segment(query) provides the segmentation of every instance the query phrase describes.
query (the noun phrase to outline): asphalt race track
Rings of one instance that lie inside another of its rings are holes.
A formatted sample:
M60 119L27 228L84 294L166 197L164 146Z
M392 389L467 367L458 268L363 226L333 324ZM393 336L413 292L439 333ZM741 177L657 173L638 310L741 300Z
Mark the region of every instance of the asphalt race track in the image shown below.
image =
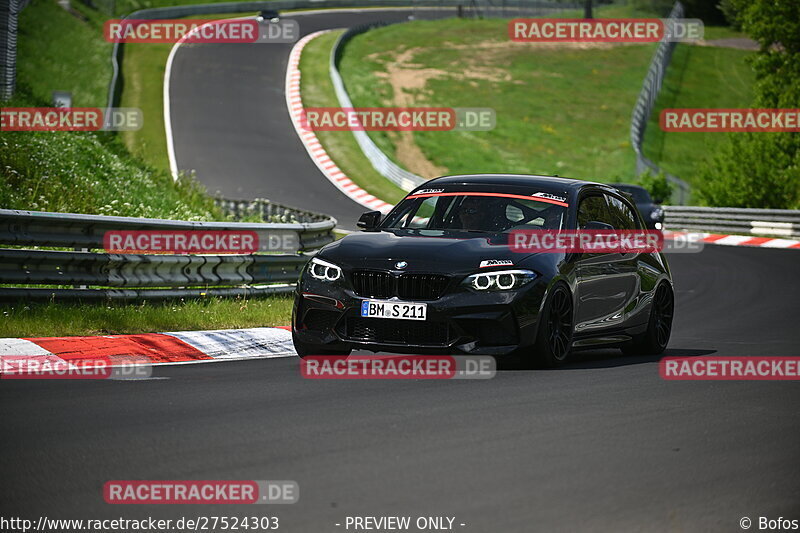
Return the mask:
M344 228L354 229L359 215L368 209L347 198L323 176L308 155L293 127L287 110L284 89L287 64L292 44L234 45L235 44L180 46L174 58L170 85L171 117L176 158L178 169L196 169L198 179L212 192L219 192L230 198L265 198L289 205L333 215ZM380 20L390 22L407 20L412 10L369 10L365 11L340 11L296 16L303 36L324 29L349 27ZM415 11L418 18L432 18L444 16L442 11Z
M597 530L602 531L737 531L741 516L796 517L800 511L800 389L797 382L681 382L661 380L656 358L626 358L610 352L583 352L573 364L556 371L507 371L488 381L312 381L301 378L296 358L155 368L158 379L143 381L2 382L0 392L4 436L0 441L0 505L4 516L75 518L277 514L286 532L334 532L347 515L454 515L462 531L497 532ZM669 355L797 355L800 338L798 315L797 252L710 246L700 254L671 256L678 302ZM291 479L300 483L300 502L281 506L111 506L102 501L102 483L115 479Z
M659 377L657 357L622 357L618 351L581 352L571 365L552 371L504 371L487 381L304 381L296 358L157 367L153 379L134 381L3 381L0 385L0 412L3 436L0 440L0 515L30 518L118 518L276 515L281 519L280 531L317 533L345 531L335 525L350 515L454 516L457 531L489 533L544 531L739 531L740 517L800 517L800 389L797 382L668 382ZM201 182L230 196L259 196L332 214L349 227L363 209L337 192L316 170L291 127L283 96L283 81L289 45L206 47L183 48L176 57L173 73L173 122L177 155L181 168L196 168ZM671 255L676 291L676 318L668 355L797 356L800 349L798 251L708 245L702 253ZM103 503L102 484L115 479L297 480L301 500L292 506L116 506ZM330 14L301 20L303 33L356 23L377 15Z

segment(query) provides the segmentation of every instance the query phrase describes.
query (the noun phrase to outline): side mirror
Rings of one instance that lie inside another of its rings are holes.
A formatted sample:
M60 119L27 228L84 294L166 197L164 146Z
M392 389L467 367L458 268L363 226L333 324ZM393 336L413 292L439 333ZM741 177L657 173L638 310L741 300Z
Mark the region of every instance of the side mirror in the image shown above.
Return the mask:
M380 221L382 214L380 211L369 211L362 214L359 219L357 223L358 227L364 230L370 230L375 229L378 225Z
M589 230L614 230L613 226L609 224L603 222L597 221L588 221L582 229Z

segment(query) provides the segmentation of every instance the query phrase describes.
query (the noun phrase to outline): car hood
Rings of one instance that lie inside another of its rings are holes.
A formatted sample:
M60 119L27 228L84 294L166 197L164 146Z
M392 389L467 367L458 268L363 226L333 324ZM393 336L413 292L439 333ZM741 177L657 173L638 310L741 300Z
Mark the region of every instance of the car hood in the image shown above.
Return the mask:
M417 271L451 273L466 271L473 271L484 266L488 266L486 262L502 261L509 262L508 267L512 268L530 255L510 251L509 247L505 245L505 237L499 237L483 234L460 233L456 236L443 236L400 235L387 231L351 234L340 240L328 245L321 251L319 256L346 268L373 268L387 270L398 270L397 263L403 261L408 263L404 270L410 272Z

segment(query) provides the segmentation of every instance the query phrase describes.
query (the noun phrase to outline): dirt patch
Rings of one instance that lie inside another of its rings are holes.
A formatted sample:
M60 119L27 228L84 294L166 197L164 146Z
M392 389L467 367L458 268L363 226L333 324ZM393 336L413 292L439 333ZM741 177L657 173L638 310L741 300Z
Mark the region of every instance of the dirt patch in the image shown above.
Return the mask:
M553 49L599 49L627 45L623 43L519 43L511 41L484 41L479 43L459 44L447 42L436 48L461 51L477 51L481 53L464 54L463 61L457 70L447 70L428 67L415 61L416 55L431 50L425 46L400 50L386 59L385 54L375 53L368 55L367 59L382 64L384 71L375 75L387 80L392 89L393 99L383 103L388 106L408 107L418 105L425 105L426 95L430 94L426 84L435 79L465 80L475 87L478 81L485 81L523 84L522 80L515 80L506 69L496 66L506 64L509 53ZM436 165L428 160L415 142L413 132L397 132L390 135L396 146L396 156L400 163L409 170L428 179L448 173L448 168ZM561 77L556 73L532 73L546 77Z

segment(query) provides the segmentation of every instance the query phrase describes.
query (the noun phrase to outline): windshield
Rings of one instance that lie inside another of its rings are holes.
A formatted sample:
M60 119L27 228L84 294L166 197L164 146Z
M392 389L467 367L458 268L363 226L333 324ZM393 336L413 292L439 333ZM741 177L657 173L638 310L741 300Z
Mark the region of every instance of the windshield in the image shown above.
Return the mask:
M494 193L466 192L462 193L443 193L428 195L411 195L401 202L381 226L385 229L396 228L504 233L514 230L533 229L562 229L567 213L565 202L548 198L534 198L522 195Z

